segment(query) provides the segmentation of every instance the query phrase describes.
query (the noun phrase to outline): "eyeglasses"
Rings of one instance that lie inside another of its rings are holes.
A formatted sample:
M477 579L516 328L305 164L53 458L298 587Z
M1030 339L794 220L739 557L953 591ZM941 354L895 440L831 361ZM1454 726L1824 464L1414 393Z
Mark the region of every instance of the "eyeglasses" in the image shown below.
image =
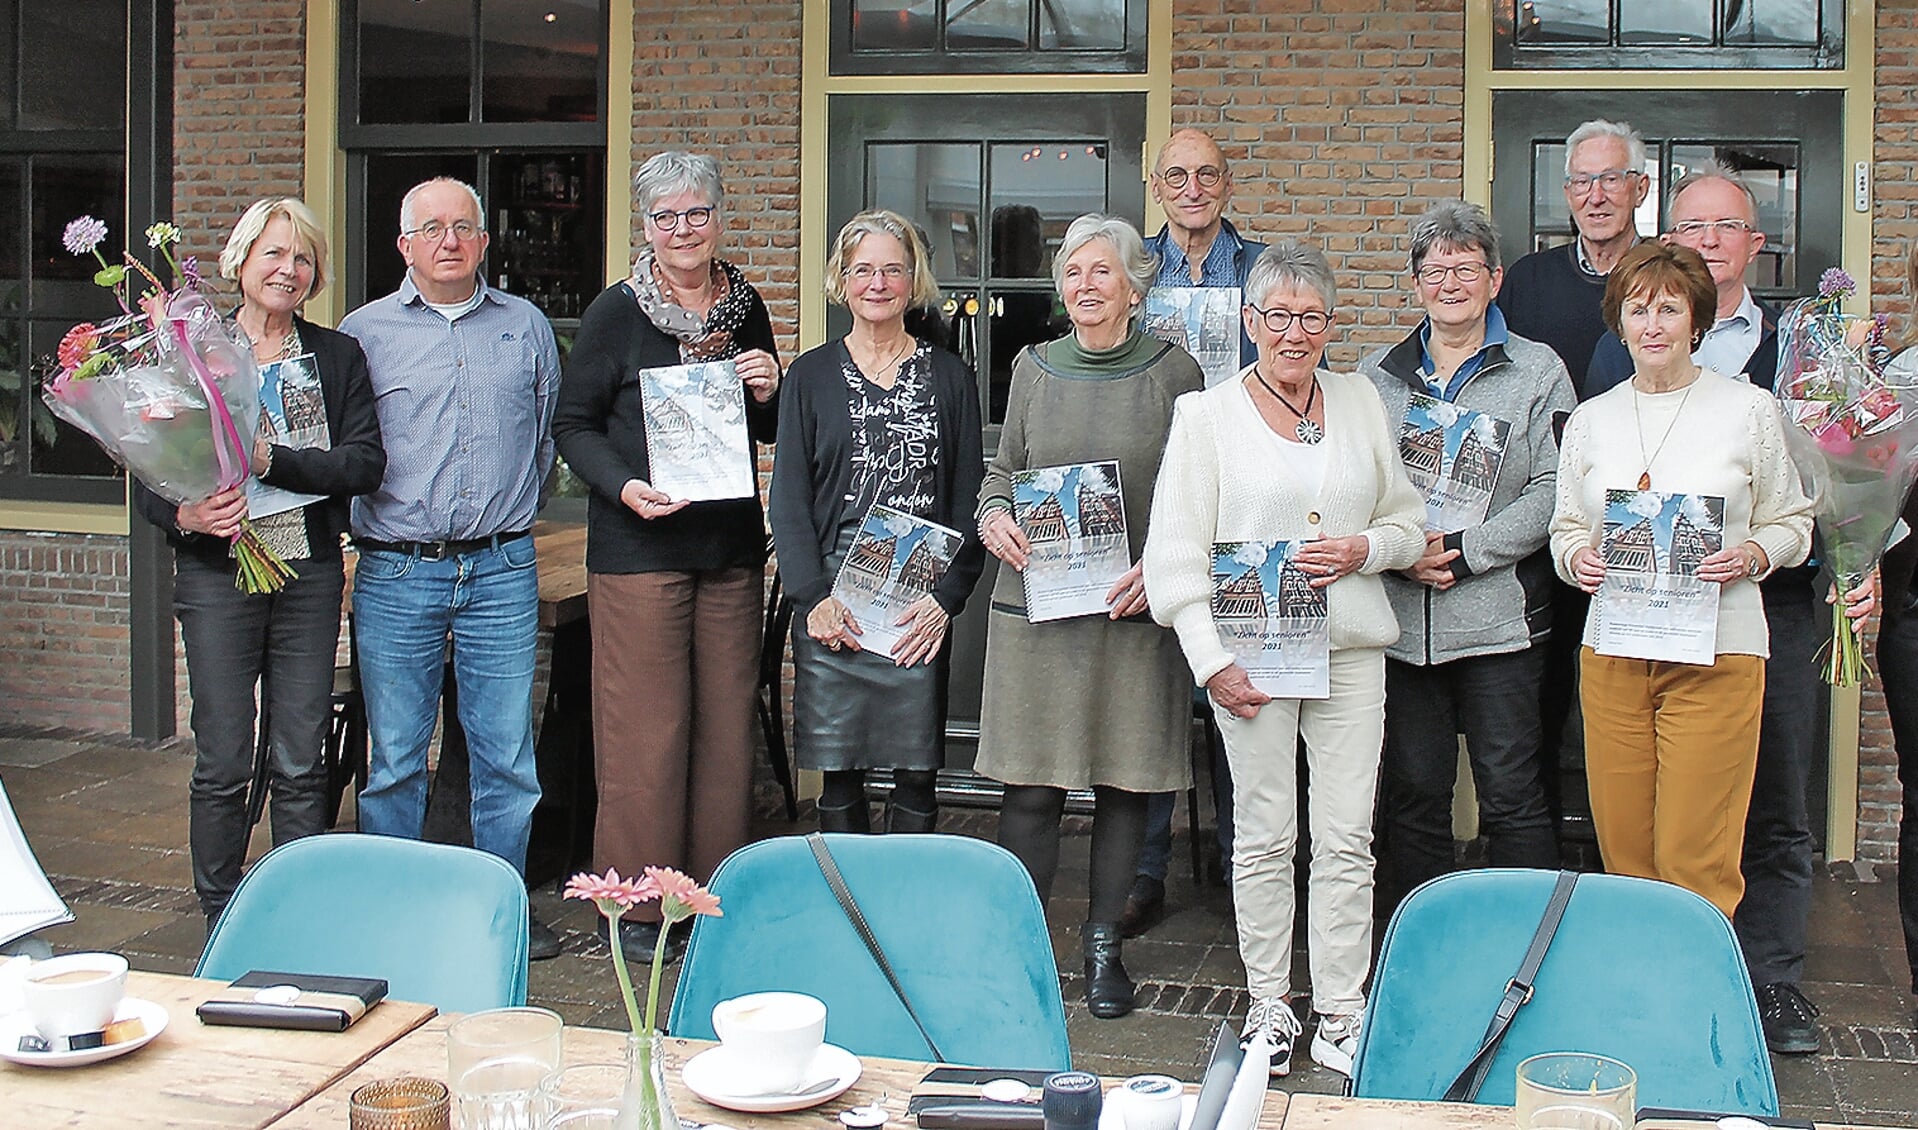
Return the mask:
M469 221L461 220L449 226L436 221L429 221L414 229L401 233L408 237L420 236L430 242L439 242L450 231L458 241L463 242L475 239L481 231L477 225Z
M674 231L678 229L681 219L689 229L697 230L705 228L717 210L711 206L702 206L679 211L663 210L649 214L647 218L658 229L664 231Z
M1429 287L1442 286L1448 274L1457 279L1460 284L1469 285L1477 282L1489 273L1490 267L1482 262L1467 262L1448 266L1435 264L1428 264L1421 267L1416 271L1416 276L1421 283Z
M1616 169L1593 174L1579 174L1566 177L1563 183L1565 187L1575 195L1582 196L1588 193L1593 185L1597 184L1607 194L1617 193L1634 178L1644 176L1642 172L1634 170Z
M889 264L879 267L864 263L860 263L844 270L843 275L853 282L863 284L868 283L878 275L890 282L901 281L910 275L909 268L901 264Z
M1303 332L1309 335L1315 335L1324 332L1332 323L1332 315L1322 311L1312 310L1296 313L1282 308L1264 309L1247 302L1248 307L1260 316L1268 330L1275 334L1282 334L1296 321Z
M1195 178L1201 188L1209 189L1217 187L1221 182L1225 174L1221 167L1206 165L1193 170L1189 170L1176 166L1161 170L1158 175L1167 186L1175 191L1182 190L1190 178Z
M1672 234L1689 238L1702 237L1708 232L1713 232L1724 239L1754 232L1756 229L1745 221L1733 218L1715 220L1688 220L1674 223L1671 228Z

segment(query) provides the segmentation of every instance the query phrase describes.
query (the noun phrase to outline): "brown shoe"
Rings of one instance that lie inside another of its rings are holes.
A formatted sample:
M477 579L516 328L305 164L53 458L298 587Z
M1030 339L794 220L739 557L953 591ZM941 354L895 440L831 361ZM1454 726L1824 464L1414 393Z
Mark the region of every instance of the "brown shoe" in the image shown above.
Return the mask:
M1141 873L1136 876L1126 899L1118 925L1123 937L1134 938L1142 935L1163 919L1165 911L1165 886L1163 881Z

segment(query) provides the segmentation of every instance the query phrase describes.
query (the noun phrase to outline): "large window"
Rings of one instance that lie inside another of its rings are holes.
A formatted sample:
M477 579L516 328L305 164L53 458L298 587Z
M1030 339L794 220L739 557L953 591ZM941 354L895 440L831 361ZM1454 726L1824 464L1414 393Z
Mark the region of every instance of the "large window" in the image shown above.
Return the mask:
M1146 0L832 0L832 70L839 74L868 74L1030 72L1144 72L1146 52Z
M1765 68L1834 69L1844 67L1842 0L1495 0L1495 65L1507 69L1560 68L1582 69Z

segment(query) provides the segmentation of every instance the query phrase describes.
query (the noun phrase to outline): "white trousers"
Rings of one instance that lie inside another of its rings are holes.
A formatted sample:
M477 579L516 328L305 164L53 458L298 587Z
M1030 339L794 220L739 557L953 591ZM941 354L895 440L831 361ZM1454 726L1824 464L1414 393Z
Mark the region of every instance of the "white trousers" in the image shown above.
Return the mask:
M1297 740L1304 736L1309 774L1308 810L1312 852L1308 893L1308 953L1314 1011L1327 1016L1361 1012L1371 951L1375 862L1372 847L1374 802L1384 729L1384 657L1382 649L1339 649L1331 653L1327 700L1276 700L1262 707L1253 719L1238 719L1215 705L1234 785L1234 839L1232 884L1241 954L1253 999L1281 999L1290 993L1295 899L1294 854L1297 838Z

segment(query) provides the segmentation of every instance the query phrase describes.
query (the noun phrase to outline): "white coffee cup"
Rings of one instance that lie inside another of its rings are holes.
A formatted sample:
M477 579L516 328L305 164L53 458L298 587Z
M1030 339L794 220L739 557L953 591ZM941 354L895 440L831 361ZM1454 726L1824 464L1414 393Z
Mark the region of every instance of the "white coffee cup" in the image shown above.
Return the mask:
M762 992L722 1001L712 1009L713 1027L728 1054L732 1085L740 1095L784 1094L816 1081L803 1077L823 1044L827 1007L817 998L793 992Z
M20 986L23 1004L40 1036L50 1039L100 1031L112 1021L125 992L128 964L124 956L108 953L85 953L62 956L32 964Z
M1125 1130L1178 1130L1182 1114L1185 1089L1181 1082L1166 1075L1149 1074L1127 1078L1119 1090L1120 1104Z

